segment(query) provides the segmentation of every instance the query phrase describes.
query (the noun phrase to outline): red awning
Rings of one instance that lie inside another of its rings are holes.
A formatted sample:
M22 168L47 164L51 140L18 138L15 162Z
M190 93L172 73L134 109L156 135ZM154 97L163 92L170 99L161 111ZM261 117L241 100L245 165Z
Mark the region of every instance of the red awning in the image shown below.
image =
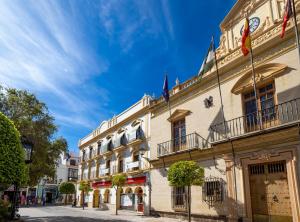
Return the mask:
M140 176L142 177L127 178L126 184L144 184L146 181L146 176Z
M102 181L98 182L94 182L92 185L93 188L102 187L110 187L111 185L111 181Z
M130 185L131 184L144 184L146 181L146 176L140 176L142 177L127 178L126 183L126 184ZM111 181L98 181L100 182L96 182L92 183L92 187L94 188L103 187L110 187L112 185Z

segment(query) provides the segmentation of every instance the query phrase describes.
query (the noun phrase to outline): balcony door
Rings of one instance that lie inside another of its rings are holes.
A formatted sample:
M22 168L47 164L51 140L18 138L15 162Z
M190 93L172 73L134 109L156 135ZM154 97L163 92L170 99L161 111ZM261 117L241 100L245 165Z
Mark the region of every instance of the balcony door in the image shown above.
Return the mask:
M173 140L173 152L174 152L185 149L186 147L186 128L185 119L183 119L173 122L172 126Z
M275 101L274 96L275 92L274 83L270 83L270 84L265 85L257 90L258 100L258 106L257 108L256 102L255 95L254 91L252 91L243 95L244 105L245 119L247 132L257 130L259 129L259 122L261 118L262 124L263 126L272 124L276 124L276 120Z

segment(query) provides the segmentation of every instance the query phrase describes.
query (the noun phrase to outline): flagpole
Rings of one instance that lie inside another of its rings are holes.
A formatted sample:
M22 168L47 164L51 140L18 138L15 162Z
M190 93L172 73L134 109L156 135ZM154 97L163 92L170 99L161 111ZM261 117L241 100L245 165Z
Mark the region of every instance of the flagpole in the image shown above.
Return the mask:
M297 18L295 6L294 0L292 0L293 14L294 22L294 26L296 37L297 46L298 50L298 54L299 64L300 62L300 52L299 37L299 33L297 23Z
M256 106L257 116L259 123L260 129L264 128L262 126L262 122L261 115L259 115L258 104L257 88L256 83L256 78L253 59L253 54L251 42L251 37L250 39L250 58L252 70L253 82L254 92L256 103L255 102Z
M221 112L222 114L224 127L226 139L228 136L228 134L226 124L225 116L224 111L224 107L223 103L221 87L220 82L220 80L218 66L216 54L214 42L214 38L212 35L213 48L215 63L217 76L218 84L219 93L220 97L221 107Z
M228 135L228 131L227 127L226 122L224 111L224 107L223 103L221 87L220 82L219 72L218 68L218 64L215 47L214 40L214 36L212 36L213 46L213 50L214 54L215 62L217 77L219 92L221 105L221 109L223 120L224 127L226 138L231 144L232 153L233 157L233 169L234 179L235 195L234 194L235 201L235 205L236 209L238 208L237 199L238 201L237 194L237 186L236 167L236 160L235 153L231 139ZM214 158L215 160L215 157Z

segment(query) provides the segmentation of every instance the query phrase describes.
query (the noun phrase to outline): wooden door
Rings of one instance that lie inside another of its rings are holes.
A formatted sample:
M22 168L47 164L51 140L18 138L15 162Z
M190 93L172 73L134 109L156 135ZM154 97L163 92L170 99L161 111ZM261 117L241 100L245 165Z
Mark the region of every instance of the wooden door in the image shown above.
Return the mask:
M93 199L93 206L94 208L98 208L99 206L99 190L94 190Z
M292 222L292 216L290 200L288 184L285 160L281 162L276 162L260 164L253 165L249 165L250 181L251 205L252 209L253 222Z

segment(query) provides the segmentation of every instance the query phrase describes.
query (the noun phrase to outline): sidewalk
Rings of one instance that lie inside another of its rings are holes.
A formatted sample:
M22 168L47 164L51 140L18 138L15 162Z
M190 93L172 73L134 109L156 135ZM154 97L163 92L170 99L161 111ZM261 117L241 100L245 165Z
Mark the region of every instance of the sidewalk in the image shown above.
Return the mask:
M165 218L158 218L150 216L144 216L132 211L124 210L119 210L117 215L112 211L104 211L96 209L90 208L86 208L83 211L82 208L76 208L69 206L46 206L44 207L38 207L20 208L21 219L24 221L36 222L40 221L55 222L53 221L62 222L75 222L88 221L97 222L95 221L104 222L110 222L114 221L127 222L161 222L165 221L170 222L177 222L181 221L177 219Z

